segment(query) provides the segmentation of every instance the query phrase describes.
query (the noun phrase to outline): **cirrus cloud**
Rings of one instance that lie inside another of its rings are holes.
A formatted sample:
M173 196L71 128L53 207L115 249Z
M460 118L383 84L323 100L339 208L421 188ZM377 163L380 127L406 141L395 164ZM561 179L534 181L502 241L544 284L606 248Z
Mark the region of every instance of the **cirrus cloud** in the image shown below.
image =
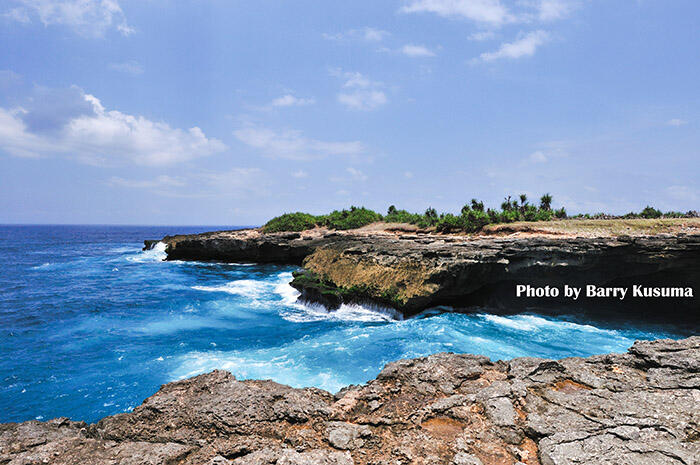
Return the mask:
M329 156L360 155L365 151L363 144L357 141L345 142L328 142L304 137L300 131L291 130L277 131L261 127L251 126L235 130L234 135L239 141L259 151L263 156L304 161L319 159Z
M549 39L549 35L546 31L538 30L526 34L514 41L509 43L503 43L497 51L482 53L477 61L489 62L501 59L515 59L534 55L538 47L545 43Z
M368 111L377 109L384 105L389 101L383 89L383 83L369 79L368 77L358 72L344 72L341 70L332 70L331 74L335 76L340 77L344 80L343 89L337 96L338 101L349 109L355 110Z
M412 57L434 57L435 53L431 50L426 47L421 45L408 44L401 47L401 53L407 56Z
M481 23L485 23L496 26L500 25L511 20L511 16L507 8L498 0L412 0L408 4L403 6L400 11L406 13L414 13L427 12L436 14L445 17L458 17L467 19Z
M130 35L134 31L128 24L124 14L117 0L14 0L14 3L20 5L5 13L5 17L12 19L18 22L26 24L32 22L32 17L36 17L44 26L55 25L62 25L70 28L80 35L92 37L101 37L110 29L115 29L123 35Z

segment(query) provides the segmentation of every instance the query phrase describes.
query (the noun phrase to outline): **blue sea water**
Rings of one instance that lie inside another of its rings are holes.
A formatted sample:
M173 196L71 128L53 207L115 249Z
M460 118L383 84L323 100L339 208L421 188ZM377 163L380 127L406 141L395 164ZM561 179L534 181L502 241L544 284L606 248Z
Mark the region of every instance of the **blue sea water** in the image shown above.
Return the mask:
M46 419L61 416L92 422L108 415L132 410L164 383L216 369L227 369L239 378L270 379L297 387L315 386L332 391L373 378L388 361L446 351L483 354L498 360L521 356L561 357L625 351L634 340L678 336L672 331L630 327L616 328L593 322L577 322L528 314L504 316L490 315L486 309L470 314L428 312L420 317L402 321L388 311L348 305L335 312L296 303L296 291L288 285L294 267L250 264L224 264L189 262L163 262L164 248L141 252L142 240L177 233L191 233L222 228L206 227L58 226L0 226L0 422Z

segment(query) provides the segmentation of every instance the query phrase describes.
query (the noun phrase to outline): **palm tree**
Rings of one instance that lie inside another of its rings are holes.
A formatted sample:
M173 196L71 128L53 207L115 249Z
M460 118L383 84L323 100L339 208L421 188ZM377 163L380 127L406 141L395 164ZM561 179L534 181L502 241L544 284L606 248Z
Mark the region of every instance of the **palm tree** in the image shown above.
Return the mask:
M544 195L543 195L540 200L540 209L547 211L551 210L551 204L553 199L551 195L548 193Z

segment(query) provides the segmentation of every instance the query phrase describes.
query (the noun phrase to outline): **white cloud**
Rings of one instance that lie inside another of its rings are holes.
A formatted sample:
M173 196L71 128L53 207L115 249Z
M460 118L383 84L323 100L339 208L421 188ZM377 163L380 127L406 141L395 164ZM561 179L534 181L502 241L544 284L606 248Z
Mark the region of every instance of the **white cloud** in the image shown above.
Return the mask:
M547 161L548 159L547 155L544 152L540 151L536 151L529 155L528 159L526 160L532 163L543 163Z
M130 61L118 63L112 63L109 65L110 69L124 73L134 75L139 75L144 72L143 68L137 61L130 60Z
M426 47L421 45L408 44L401 47L401 53L407 56L412 57L431 57L435 56L435 53Z
M538 13L538 19L542 21L550 21L562 19L567 16L573 8L573 4L569 1L561 0L540 0L540 1L537 7Z
M218 196L223 195L240 198L252 195L260 196L266 194L269 181L265 176L263 171L257 168L248 168L236 167L225 170L212 172L204 172L196 174L195 178L202 181L205 185L206 189L201 194L205 196Z
M263 171L257 168L247 168L236 167L214 171L205 171L185 172L182 177L174 177L166 175L162 175L147 179L130 179L114 176L107 180L106 184L111 187L129 189L140 189L147 190L157 195L180 198L219 198L223 196L238 198L249 198L253 196L259 197L268 194L269 181L264 175Z
M367 111L376 109L387 103L388 99L383 91L375 90L359 90L349 93L340 93L337 101L351 109Z
M67 91L43 91L41 105L30 108L0 109L0 150L13 156L28 157L43 157L55 155L65 155L86 163L98 165L108 165L128 162L140 165L163 165L180 162L222 151L227 147L220 140L207 138L199 127L194 127L187 130L172 128L165 122L155 122L141 116L134 116L113 110L107 112L98 99L75 87Z
M368 42L380 42L390 35L389 32L371 27L366 27L359 29L352 29L344 32L333 34L324 33L323 37L328 40L333 40L337 41L344 40L360 40Z
M482 61L487 62L505 58L510 59L516 59L521 57L534 55L538 47L546 42L550 35L546 31L538 30L529 33L514 41L509 43L503 43L497 51L482 53L479 58Z
M362 35L365 41L372 41L376 42L381 41L390 34L386 31L373 28L367 27L362 30Z
M404 178L405 176L407 179L411 179L415 176L414 175L411 171L406 171L402 174L404 174Z
M490 40L495 38L495 33L492 31L481 31L473 33L468 37L469 40L474 41L485 41Z
M357 141L347 142L329 142L306 138L298 131L289 130L278 132L266 128L254 127L246 127L234 131L234 136L243 143L260 151L262 155L274 158L282 158L296 160L311 160L323 158L330 156L357 155L362 154L365 149L362 143Z
M372 81L362 74L358 72L344 72L336 70L331 73L332 74L339 76L345 79L343 87L348 88L364 88L380 86L381 83Z
M15 0L20 6L6 13L6 17L25 23L31 22L31 16L36 16L46 26L56 24L70 27L80 35L98 37L104 35L106 31L114 28L125 36L130 34L134 31L127 23L123 12L117 0Z
M338 94L337 98L340 103L351 109L367 111L377 109L387 103L388 99L382 88L383 86L382 82L373 81L362 74L358 72L343 72L340 70L332 70L330 74L340 77L344 79L343 87L345 90Z
M480 23L484 23L494 25L500 25L513 19L507 8L498 0L412 0L400 9L401 12L410 13L429 12L445 17L458 17L465 18Z
M678 119L679 118L675 118L670 120L666 123L667 125L677 127L685 125L688 123L686 120Z
M352 178L357 181L364 181L368 179L367 175L365 174L361 171L352 167L348 167L346 171L348 172L351 177Z
M304 178L308 177L308 173L306 171L302 170L299 170L292 173L291 174L293 177L298 178Z
M2 15L6 18L18 22L22 24L27 24L31 22L31 20L26 9L22 8L13 8Z
M177 178L165 175L160 175L152 179L137 180L114 176L108 180L107 184L114 187L137 188L145 189L164 188L172 188L185 186L186 184L181 178Z
M281 97L277 98L272 101L270 105L274 107L304 106L311 105L315 103L315 99L310 99L298 98L290 94L288 94Z
M481 25L496 27L509 23L527 23L535 21L545 22L563 19L573 10L576 0L519 0L509 2L509 6L500 0L411 0L398 11L406 13L433 13L443 17L467 19Z

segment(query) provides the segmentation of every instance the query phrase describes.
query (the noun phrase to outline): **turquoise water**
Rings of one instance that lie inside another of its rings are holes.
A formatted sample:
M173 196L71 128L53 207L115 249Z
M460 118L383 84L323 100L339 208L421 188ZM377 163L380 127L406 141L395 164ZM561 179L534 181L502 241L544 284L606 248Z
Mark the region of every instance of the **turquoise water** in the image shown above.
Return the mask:
M294 267L286 266L160 261L165 256L162 247L142 253L142 239L217 229L208 227L18 226L0 226L0 422L67 416L76 420L95 421L104 416L129 411L155 392L161 384L218 368L228 370L240 378L268 378L297 387L315 386L332 391L374 378L386 362L445 351L477 353L499 360L519 356L563 357L625 351L636 338L676 337L673 332L631 327L605 327L595 322L575 322L529 314L510 316L490 315L485 308L473 314L429 312L417 318L401 321L389 311L348 305L331 314L322 308L295 303L297 292L288 285Z

